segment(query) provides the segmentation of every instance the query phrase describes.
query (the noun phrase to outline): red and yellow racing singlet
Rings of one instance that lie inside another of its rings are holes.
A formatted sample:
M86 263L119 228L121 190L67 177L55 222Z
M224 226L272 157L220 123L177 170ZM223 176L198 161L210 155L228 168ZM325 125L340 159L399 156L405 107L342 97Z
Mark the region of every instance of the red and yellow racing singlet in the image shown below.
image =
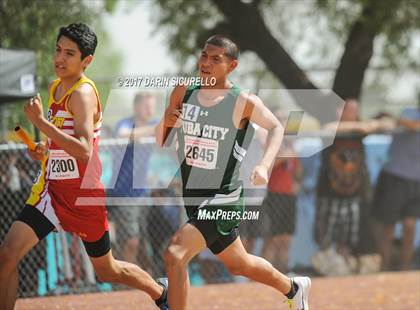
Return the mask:
M35 206L40 200L45 191L66 191L67 195L88 196L101 196L104 191L103 186L100 181L102 170L101 163L99 157L99 140L102 121L102 109L97 89L93 81L83 76L64 94L60 100L55 101L54 96L56 90L61 81L58 79L53 82L50 89L48 105L48 121L65 133L74 136L74 120L73 116L67 107L68 102L71 95L81 84L88 83L94 88L97 97L98 107L100 114L99 120L94 124L93 141L93 152L87 164L78 160L59 147L55 142L48 138L47 145L49 150L47 155L43 161L41 170L35 183L32 188L31 194L26 203Z

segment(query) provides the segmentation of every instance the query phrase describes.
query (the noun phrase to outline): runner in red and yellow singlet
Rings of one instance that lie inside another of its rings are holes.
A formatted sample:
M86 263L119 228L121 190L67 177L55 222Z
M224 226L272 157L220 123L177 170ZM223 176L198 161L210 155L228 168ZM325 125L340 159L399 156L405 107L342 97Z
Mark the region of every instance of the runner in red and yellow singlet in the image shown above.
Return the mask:
M114 259L110 246L104 188L100 181L102 169L99 157L99 141L102 119L102 108L98 93L94 83L84 75L84 71L92 61L97 43L96 35L88 26L79 23L60 28L56 44L56 50L53 61L58 79L52 82L49 87L48 117L44 118L41 99L38 95L31 99L24 107L26 116L47 138L46 143L39 143L35 151L28 151L32 159L42 161L41 170L34 184L26 205L12 225L0 247L0 309L13 309L15 303L18 284L17 266L20 260L41 240L51 232L62 230L78 234L82 241L100 280L104 281L124 284L145 291L156 303L160 309L169 309L166 302L167 288L167 279L155 280L141 268L133 264ZM82 205L84 198L88 198L89 204Z

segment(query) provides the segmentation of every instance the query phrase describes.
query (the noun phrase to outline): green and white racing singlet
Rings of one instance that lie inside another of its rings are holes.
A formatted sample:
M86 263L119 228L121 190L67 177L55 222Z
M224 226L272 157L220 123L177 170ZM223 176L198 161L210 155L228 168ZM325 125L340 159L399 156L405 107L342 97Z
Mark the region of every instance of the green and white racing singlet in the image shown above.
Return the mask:
M240 88L234 85L227 93L221 102L213 106L207 107L202 106L198 100L199 86L191 86L187 90L182 103L183 119L183 125L177 130L178 136L178 155L181 165L181 172L183 184L183 193L185 204L190 205L185 198L192 197L209 197L222 196L229 197L229 194L240 188L242 184L239 179L239 168L254 133L253 128L248 122L244 129L237 129L234 125L232 120L235 104L240 92Z

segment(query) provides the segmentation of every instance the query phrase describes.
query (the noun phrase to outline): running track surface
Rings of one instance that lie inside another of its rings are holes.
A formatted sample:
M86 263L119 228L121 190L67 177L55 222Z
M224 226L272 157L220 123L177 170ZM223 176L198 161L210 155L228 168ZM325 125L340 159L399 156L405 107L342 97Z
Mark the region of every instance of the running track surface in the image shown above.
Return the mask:
M349 309L366 310L382 309L397 310L420 310L420 271L410 272L382 273L374 275L355 276L326 278L316 278L312 280L312 286L310 304L311 310L317 309L328 310L336 309L345 310ZM282 296L271 288L257 283L245 283L243 284L230 284L208 285L201 287L192 288L190 295L191 309L244 310L256 310L287 309ZM124 309L134 309L157 310L153 303L145 293L131 290L117 292L80 295L71 295L56 297L21 299L17 301L16 310L65 309L107 310Z

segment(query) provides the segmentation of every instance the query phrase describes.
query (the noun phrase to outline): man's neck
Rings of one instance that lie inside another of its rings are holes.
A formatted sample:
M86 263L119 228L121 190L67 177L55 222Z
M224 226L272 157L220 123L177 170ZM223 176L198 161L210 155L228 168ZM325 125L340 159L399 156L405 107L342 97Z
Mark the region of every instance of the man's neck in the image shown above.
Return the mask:
M216 90L229 89L232 87L232 83L226 77L223 79L215 81L217 82L213 85L205 85L200 88L204 89L209 89Z
M225 80L216 83L215 85L211 86L201 87L200 92L200 97L204 99L214 99L219 97L222 96L224 97L227 92L233 85L231 82L226 79L223 79Z
M63 90L65 91L69 89L79 80L85 75L83 74L80 75L66 78L60 78L61 85L62 89Z

